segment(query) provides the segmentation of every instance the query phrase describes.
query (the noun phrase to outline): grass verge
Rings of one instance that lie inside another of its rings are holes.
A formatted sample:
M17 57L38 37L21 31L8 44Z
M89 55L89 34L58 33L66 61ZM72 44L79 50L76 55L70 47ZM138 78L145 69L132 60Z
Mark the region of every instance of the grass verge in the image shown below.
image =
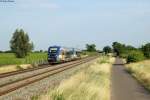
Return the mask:
M110 100L110 75L111 63L101 63L100 60L102 59L98 59L98 61L97 61L90 66L86 68L85 69L78 72L74 75L70 77L70 78L63 81L61 83L59 86L52 90L50 90L47 93L35 98L32 99L37 100L73 100ZM106 59L112 61L112 59Z
M27 56L24 58L16 58L14 54L12 53L0 53L0 73L4 73L14 71L25 69L37 66L39 64L45 63L47 60L47 53L31 53Z
M128 72L132 74L143 86L149 90L150 90L150 60L146 60L144 61L143 61L135 63L128 64L126 67Z
M14 54L12 53L0 53L0 66L7 65L9 65L18 64L16 65L21 64L29 64L42 63L43 61L47 61L47 53L30 53L27 57L23 58L16 58Z
M0 67L0 74L3 73L11 72L14 71L26 69L34 67L35 66L33 66L30 64L24 64L20 65L9 65Z

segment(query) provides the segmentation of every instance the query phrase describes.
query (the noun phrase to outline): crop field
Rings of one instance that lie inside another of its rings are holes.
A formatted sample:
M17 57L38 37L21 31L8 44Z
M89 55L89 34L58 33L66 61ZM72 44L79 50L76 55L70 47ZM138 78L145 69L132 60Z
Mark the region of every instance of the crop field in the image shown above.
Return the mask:
M61 83L59 86L52 90L49 90L49 92L38 97L38 99L39 100L110 100L110 75L111 63L105 63L110 61L104 61L106 58L99 58L94 64L89 66L83 70L82 70L78 72L74 75L70 77L70 78L63 81ZM102 63L100 60L104 60L103 61ZM107 60L109 60L108 58ZM112 60L111 61L112 63ZM37 98L35 99L36 100Z
M27 57L23 58L16 58L14 54L12 53L0 53L0 66L5 65L12 65L15 64L15 65L19 64L17 65L22 64L33 64L38 63L36 64L41 63L47 60L47 53L30 53Z
M144 60L146 61L142 61L137 63L132 63L127 65L127 69L129 72L130 73L141 83L145 86L145 88L149 89L150 91L150 60Z

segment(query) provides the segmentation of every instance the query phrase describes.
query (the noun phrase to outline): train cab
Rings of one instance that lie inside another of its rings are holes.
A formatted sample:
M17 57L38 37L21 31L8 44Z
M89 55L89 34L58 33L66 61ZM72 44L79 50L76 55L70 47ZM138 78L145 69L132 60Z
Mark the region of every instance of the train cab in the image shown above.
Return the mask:
M58 46L51 46L53 47L49 47L48 52L48 62L54 62L58 61L59 49L61 48Z
M59 46L50 46L48 50L48 62L51 63L57 63L69 61L74 60L80 57L79 56L79 55L77 50L73 48L67 48Z

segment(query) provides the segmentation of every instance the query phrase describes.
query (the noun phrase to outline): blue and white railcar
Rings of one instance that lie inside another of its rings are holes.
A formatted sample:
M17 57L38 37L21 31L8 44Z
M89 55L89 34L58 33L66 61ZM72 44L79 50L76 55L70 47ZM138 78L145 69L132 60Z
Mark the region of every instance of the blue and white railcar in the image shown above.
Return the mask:
M59 46L50 46L48 50L48 62L51 63L56 63L69 61L74 60L80 58L79 51L80 53L80 51L74 48L67 48Z

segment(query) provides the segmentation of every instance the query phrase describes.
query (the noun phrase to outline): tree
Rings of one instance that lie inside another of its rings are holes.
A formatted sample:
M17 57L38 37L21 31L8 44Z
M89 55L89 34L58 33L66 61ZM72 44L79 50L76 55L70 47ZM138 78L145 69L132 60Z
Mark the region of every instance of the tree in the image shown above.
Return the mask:
M94 44L86 44L86 47L87 51L91 52L95 52L96 50L96 45Z
M123 53L125 46L125 45L118 42L113 42L112 46L114 51L115 52L117 56L119 56Z
M107 54L112 52L112 50L110 46L105 46L103 49L103 53L104 51L106 55Z
M128 45L124 47L128 50L136 50L138 49L130 45Z
M23 29L16 29L16 30L13 34L13 36L10 41L10 47L12 51L16 54L16 57L21 58L25 58L23 57L27 56L28 53L32 51L34 47L33 42L30 42L30 40L28 34L23 31Z
M43 51L44 50L40 50L41 54Z
M118 56L125 58L127 57L129 52L132 50L138 50L138 49L130 45L120 44L122 43L117 42L113 42L113 45L112 46L114 51L117 55Z
M146 58L150 58L150 43L146 43L148 44L143 45L141 49L144 54L144 55Z

